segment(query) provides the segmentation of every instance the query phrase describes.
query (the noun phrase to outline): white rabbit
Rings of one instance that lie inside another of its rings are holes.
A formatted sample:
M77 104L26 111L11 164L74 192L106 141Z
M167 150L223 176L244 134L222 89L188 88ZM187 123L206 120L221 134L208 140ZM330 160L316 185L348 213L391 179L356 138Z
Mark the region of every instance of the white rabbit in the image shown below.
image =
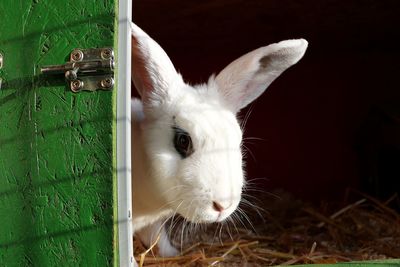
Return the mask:
M216 76L211 76L207 84L191 86L185 83L162 48L136 25L132 23L132 79L142 99L132 99L132 156L133 175L132 179L133 199L133 230L147 246L151 245L157 235L161 233L159 244L160 254L164 256L174 255L178 252L170 243L162 226L162 222L177 213L192 222L201 223L221 222L234 212L241 199L241 193L245 185L241 150L242 132L236 117L237 112L260 96L265 90L282 72L301 59L304 54L308 44L305 39L288 40L257 49L232 62Z

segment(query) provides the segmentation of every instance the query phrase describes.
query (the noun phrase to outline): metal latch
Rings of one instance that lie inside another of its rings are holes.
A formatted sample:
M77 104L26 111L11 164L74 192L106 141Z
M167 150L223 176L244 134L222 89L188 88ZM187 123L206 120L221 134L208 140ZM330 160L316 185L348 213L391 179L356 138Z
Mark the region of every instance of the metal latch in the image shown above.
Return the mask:
M71 52L70 57L70 61L61 65L51 65L42 67L41 72L46 75L57 74L64 74L72 92L78 92L84 90L88 91L105 90L112 90L114 86L114 54L112 48L93 48L91 49L76 49Z

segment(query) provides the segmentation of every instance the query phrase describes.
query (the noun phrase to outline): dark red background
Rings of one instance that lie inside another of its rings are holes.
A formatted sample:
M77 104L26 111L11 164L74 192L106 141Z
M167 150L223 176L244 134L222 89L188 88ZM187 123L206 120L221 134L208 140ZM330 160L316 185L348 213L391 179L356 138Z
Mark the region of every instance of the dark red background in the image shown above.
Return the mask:
M283 188L303 198L312 199L340 197L347 186L358 187L363 179L359 152L355 149L361 126L365 121L372 107L383 107L400 105L399 71L400 7L398 0L370 1L272 0L205 0L201 1L189 0L135 0L133 4L133 20L156 40L167 52L186 80L193 83L206 81L210 74L217 72L234 59L255 48L285 39L303 37L309 41L309 47L305 57L273 83L264 95L251 106L252 112L246 127L246 137L258 137L265 140L246 143L256 159L248 158L248 178L265 177L269 179L261 185L270 192L275 188Z

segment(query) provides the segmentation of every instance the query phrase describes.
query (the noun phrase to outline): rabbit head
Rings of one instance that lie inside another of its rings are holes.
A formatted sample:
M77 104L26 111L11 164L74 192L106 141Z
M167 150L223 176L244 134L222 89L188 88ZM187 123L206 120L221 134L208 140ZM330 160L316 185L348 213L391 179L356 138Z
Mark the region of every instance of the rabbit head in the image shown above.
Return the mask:
M222 221L235 211L241 199L241 193L245 184L241 146L242 132L236 116L237 112L260 96L271 83L276 78L286 69L297 62L304 55L308 42L302 39L284 41L254 50L231 63L216 76L212 76L206 84L192 86L184 82L181 76L177 72L168 56L160 46L136 25L132 23L132 77L134 84L140 95L143 107L143 118L140 122L141 139L149 165L148 176L140 178L150 180L155 190L163 199L164 204L190 221L195 222L211 222Z

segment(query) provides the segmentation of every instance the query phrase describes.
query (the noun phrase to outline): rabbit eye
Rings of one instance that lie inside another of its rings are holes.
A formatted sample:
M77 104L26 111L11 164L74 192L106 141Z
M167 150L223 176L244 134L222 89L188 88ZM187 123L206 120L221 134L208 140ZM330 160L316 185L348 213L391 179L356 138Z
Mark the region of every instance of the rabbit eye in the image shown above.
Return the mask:
M185 158L189 156L194 152L191 138L189 134L183 130L177 127L173 127L174 131L175 131L174 138L174 146L176 150L181 156L183 158Z

